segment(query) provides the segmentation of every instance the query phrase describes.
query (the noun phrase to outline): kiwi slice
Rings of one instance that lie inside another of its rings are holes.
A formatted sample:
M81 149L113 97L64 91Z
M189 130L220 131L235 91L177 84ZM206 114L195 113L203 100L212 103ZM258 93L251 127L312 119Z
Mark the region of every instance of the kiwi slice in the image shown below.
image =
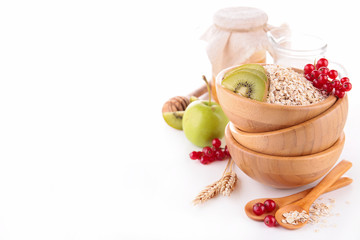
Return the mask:
M193 101L199 100L199 98L194 96L191 96L190 99L190 103L195 102Z
M263 66L258 64L244 64L239 67L240 68L248 68L257 70L263 72L266 76L266 72Z
M267 75L261 71L255 69L247 68L241 68L236 71L231 74L233 74L239 71L244 71L252 73L258 76L266 83L268 82Z
M262 66L258 64L244 64L240 66L233 69L227 73L226 73L224 77L226 77L237 71L241 69L253 69L261 72L265 74L266 77L266 72L263 66ZM267 77L266 78L267 80Z
M249 71L237 71L224 78L222 82L222 86L228 89L245 97L259 101L265 101L267 96L268 88L268 82L266 82L259 76Z
M163 117L167 124L172 127L179 130L182 130L182 121L184 113L184 111L177 111L175 112L165 112L163 113Z

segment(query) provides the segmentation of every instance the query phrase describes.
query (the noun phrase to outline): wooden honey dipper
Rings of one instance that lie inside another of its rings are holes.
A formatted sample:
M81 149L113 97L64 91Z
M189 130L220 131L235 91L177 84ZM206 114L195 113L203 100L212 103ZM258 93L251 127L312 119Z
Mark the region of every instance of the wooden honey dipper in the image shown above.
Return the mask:
M170 98L169 100L164 103L162 110L163 114L165 112L170 112L185 111L185 110L190 103L190 99L193 95L193 97L202 98L202 99L206 98L207 92L207 86L205 85L201 86L201 87L190 93L186 96L178 96Z

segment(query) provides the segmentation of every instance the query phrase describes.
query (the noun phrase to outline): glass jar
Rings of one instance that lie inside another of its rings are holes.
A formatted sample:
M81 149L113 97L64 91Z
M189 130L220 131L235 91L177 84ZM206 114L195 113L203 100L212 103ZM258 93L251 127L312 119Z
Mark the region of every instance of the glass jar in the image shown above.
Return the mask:
M266 34L268 15L260 9L247 7L234 7L221 9L214 14L213 24L202 37L202 39L208 42L207 51L208 56L212 65L212 85L215 86L215 79L218 73L224 69L235 65L239 65L247 63L266 63L266 51L268 47L268 42ZM213 97L217 102L216 88L212 87L212 93Z
M285 30L280 28L276 28L278 29L273 29L267 32L267 35L270 43L269 50L275 64L281 65L285 67L294 67L302 69L305 65L309 63L313 63L315 59L319 59L325 56L327 48L326 42L319 38L313 35L290 31L290 29Z
M325 57L329 60L329 68L338 70L340 78L347 75L346 69L340 64L331 60L326 57L327 43L320 38L316 36L309 34L293 31L288 28L275 28L268 31L267 34L269 42L269 52L273 59L273 63L286 67L293 67L301 69L308 63L313 63L320 58Z

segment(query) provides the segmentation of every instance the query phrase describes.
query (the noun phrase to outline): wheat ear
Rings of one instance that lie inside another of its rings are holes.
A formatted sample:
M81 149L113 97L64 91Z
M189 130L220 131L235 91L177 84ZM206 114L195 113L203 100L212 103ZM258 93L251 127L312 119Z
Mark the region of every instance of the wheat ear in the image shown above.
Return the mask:
M234 189L237 181L237 177L236 173L232 171L233 161L231 160L233 159L229 160L230 164L230 168L228 172L225 173L222 179L221 183L220 192L225 196L230 196L231 193Z
M228 162L221 178L217 181L212 184L207 186L204 190L201 191L193 201L194 205L205 202L206 201L214 197L220 193L221 193L225 196L230 196L231 192L234 190L236 183L238 179L236 174L232 169L232 167L234 163L231 157L228 161Z
M194 205L205 202L206 201L214 197L219 194L220 190L221 183L221 179L208 186L203 190L201 191L193 201Z
M220 193L222 182L225 174L230 165L230 160L229 160L223 173L222 177L217 181L210 185L209 185L203 190L199 193L193 201L193 204L196 205L200 203L202 203L214 197Z

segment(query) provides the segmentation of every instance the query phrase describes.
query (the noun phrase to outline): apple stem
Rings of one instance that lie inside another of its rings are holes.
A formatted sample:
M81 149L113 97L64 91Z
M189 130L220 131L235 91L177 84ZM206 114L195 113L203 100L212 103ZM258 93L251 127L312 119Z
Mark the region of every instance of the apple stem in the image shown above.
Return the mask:
M208 92L209 102L209 106L211 106L211 94L210 85L205 76L203 74L202 77L205 82L207 86Z

